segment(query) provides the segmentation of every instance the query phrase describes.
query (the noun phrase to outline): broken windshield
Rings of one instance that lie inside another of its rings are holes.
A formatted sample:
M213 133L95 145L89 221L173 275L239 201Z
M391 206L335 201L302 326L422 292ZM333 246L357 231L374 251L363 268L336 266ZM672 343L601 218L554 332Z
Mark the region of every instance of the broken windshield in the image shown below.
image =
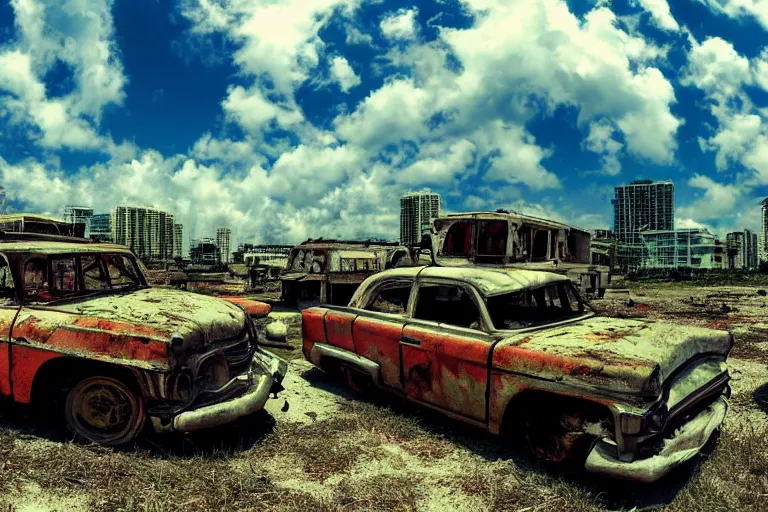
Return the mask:
M589 309L575 290L570 282L562 282L548 286L490 297L486 299L488 311L495 329L502 330L512 330L551 324L584 315Z
M82 254L80 255L53 255L48 257L36 256L26 261L24 269L24 295L27 300L38 302L47 302L93 295L100 293L130 289L144 285L141 273L132 258L121 254Z

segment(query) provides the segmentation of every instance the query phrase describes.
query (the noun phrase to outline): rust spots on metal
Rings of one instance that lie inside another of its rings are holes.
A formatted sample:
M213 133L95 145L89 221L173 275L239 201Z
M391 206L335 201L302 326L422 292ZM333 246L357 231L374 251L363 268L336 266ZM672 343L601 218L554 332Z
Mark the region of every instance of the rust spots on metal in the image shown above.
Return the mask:
M29 403L31 399L32 389L34 378L40 368L45 362L64 355L53 351L35 348L31 346L15 345L12 348L12 365L11 372L13 384L13 396L15 401L23 403Z
M633 336L637 333L639 329L627 329L623 330L612 328L608 328L603 331L598 331L594 333L585 335L583 339L596 342L606 342L622 340L624 338Z
M32 341L45 344L52 333L55 326L47 325L40 321L40 319L34 316L28 316L20 319L14 326L12 333L14 338L18 339L23 338L29 341Z
M171 333L169 331L155 328L151 326L105 319L87 316L76 317L73 323L74 326L83 327L91 329L95 329L117 333L133 334L139 336L145 336L154 337L162 339L168 339Z
M329 311L325 316L327 339L329 344L354 352L355 350L352 334L352 323L357 315L356 314L333 311Z
M219 296L218 298L243 307L250 317L262 318L267 316L271 311L271 305L258 301L256 301L242 297L234 296Z
M503 368L526 368L533 371L549 369L557 370L565 374L581 376L599 372L603 365L596 361L567 358L543 352L538 352L515 346L503 346L495 351L493 361L495 366Z
M376 319L360 317L353 323L353 336L357 353L362 356L378 363L380 368L382 383L392 388L401 388L400 373L400 338L403 326L402 322L385 321Z
M49 338L46 345L78 354L98 354L108 356L112 358L150 362L165 366L168 358L168 347L167 343L148 339L105 332L97 332L65 328L60 328L55 330Z

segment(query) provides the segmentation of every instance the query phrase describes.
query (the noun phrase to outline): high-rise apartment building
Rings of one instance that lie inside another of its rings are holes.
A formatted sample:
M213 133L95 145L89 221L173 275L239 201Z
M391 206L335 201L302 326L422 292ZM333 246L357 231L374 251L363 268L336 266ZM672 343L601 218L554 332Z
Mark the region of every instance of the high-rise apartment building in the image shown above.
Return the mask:
M149 206L117 206L113 214L112 225L114 242L131 248L140 259L147 260L166 260L171 258L173 254L173 216L166 212Z
M433 193L427 189L423 191L404 194L400 199L400 240L402 244L411 246L420 244L423 234L430 232L430 223L432 219L439 217L441 208L441 198L439 194Z
M89 237L96 242L113 242L112 225L112 214L106 213L108 214L94 214L91 219Z
M768 261L768 197L761 202L761 228L759 236L759 260L758 264L763 262Z
M727 233L726 240L727 269L756 269L758 266L758 235L750 230Z
M642 240L640 234L641 230L664 231L674 230L674 184L670 181L664 181L638 180L626 185L615 187L615 196L612 202L614 207L614 235L620 243L629 244L641 244Z
M6 204L5 206L6 198L6 192L4 187L0 185L0 214L5 214L6 212Z
M216 244L219 250L220 258L220 262L225 264L230 262L230 240L231 230L228 228L218 228L216 234Z
M84 237L90 237L90 232L91 222L93 215L93 209L88 207L74 206L69 205L64 207L63 216L64 221L73 225L81 224L83 226L75 231L82 232Z
M183 257L182 253L183 231L183 224L174 224L173 229L173 255L174 259Z

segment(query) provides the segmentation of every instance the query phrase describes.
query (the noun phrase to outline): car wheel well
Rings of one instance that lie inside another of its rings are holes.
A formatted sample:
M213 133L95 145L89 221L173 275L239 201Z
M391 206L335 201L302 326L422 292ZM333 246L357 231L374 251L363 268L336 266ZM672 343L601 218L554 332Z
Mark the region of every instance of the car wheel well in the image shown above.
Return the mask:
M613 434L613 414L607 406L585 398L575 397L542 391L528 390L520 393L511 399L505 410L501 427L501 434L513 444L526 440L529 448L537 458L554 462L562 462L580 458L595 439Z
M140 397L141 392L136 378L130 370L114 364L73 357L58 357L45 362L38 370L35 375L32 387L31 404L37 406L48 404L55 401L66 386L72 385L86 377L98 375L117 379L124 383Z

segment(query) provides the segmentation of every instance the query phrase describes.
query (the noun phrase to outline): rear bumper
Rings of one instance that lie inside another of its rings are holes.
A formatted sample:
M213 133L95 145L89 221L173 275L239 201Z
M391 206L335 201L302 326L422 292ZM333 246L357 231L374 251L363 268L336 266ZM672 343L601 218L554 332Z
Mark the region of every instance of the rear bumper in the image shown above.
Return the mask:
M287 362L271 354L266 368L262 362L264 356L256 352L249 371L240 377L250 381L250 387L240 396L221 402L182 412L172 418L169 431L189 432L208 428L229 423L263 409L266 402L271 392L277 393L283 389L281 383L287 371Z
M629 462L622 462L617 457L616 446L604 440L598 441L589 454L584 466L587 471L624 479L645 482L653 482L660 479L671 471L699 454L712 435L723 423L727 410L726 398L720 398L709 407L683 425L670 437L664 439L658 452L650 457Z

